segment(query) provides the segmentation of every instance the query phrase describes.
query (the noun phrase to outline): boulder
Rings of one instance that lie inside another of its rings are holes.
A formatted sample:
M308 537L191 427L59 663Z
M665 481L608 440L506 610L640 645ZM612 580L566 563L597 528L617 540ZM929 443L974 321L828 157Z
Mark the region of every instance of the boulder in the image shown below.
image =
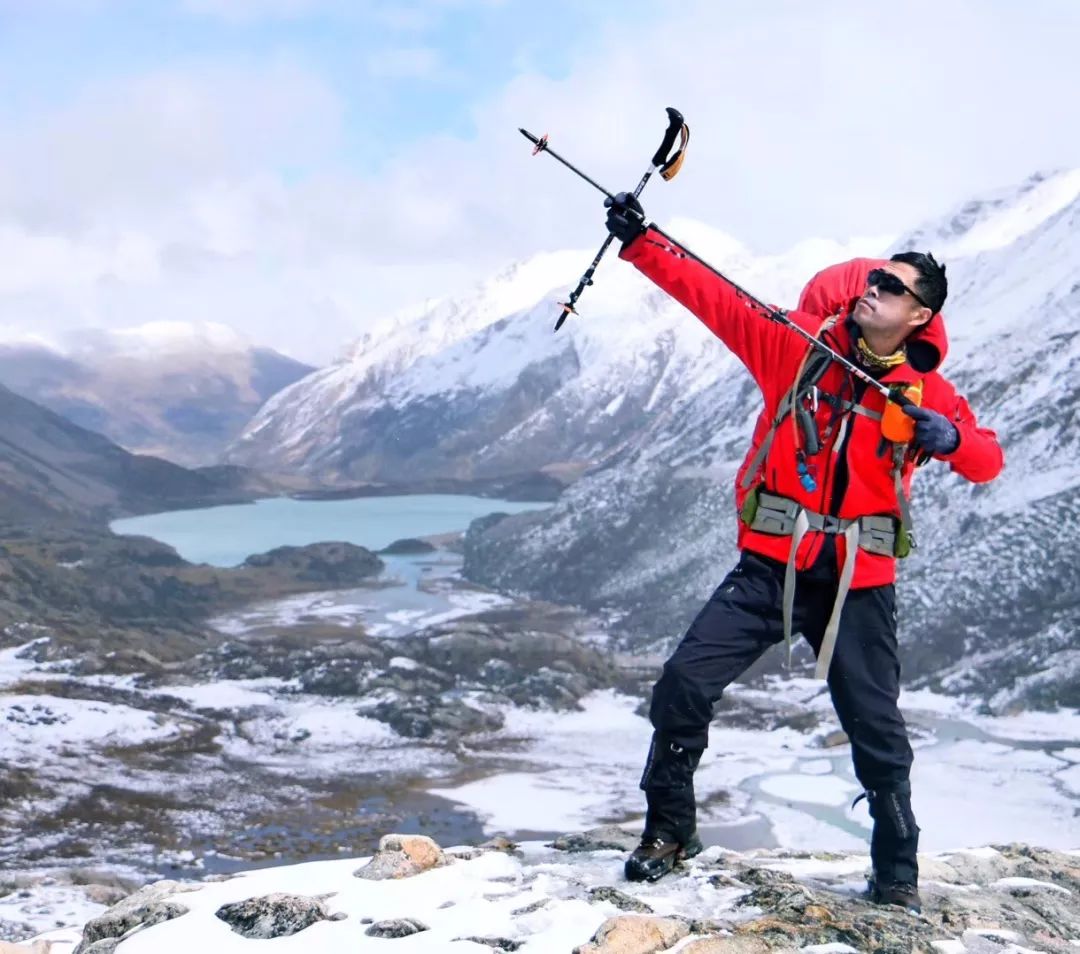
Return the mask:
M409 936L429 930L429 927L419 920L412 918L400 918L384 920L374 923L365 930L365 935L378 938L395 939Z
M590 942L574 949L574 954L652 954L670 949L675 944L690 934L690 927L688 922L680 918L665 918L646 916L623 915L605 921L596 932Z
M376 853L366 865L354 872L355 877L371 880L386 880L410 877L447 863L447 859L439 845L429 837L418 835L387 834L381 838Z
M215 913L218 918L228 924L235 933L251 939L268 939L291 936L305 929L318 921L332 919L322 900L306 896L281 893L275 893L223 905Z
M91 920L84 926L82 939L72 954L91 954L92 947L98 942L109 939L120 939L131 930L164 922L188 913L188 908L176 901L172 896L178 893L200 890L202 885L186 885L173 881L165 880L146 886ZM106 948L93 948L93 954L100 954Z

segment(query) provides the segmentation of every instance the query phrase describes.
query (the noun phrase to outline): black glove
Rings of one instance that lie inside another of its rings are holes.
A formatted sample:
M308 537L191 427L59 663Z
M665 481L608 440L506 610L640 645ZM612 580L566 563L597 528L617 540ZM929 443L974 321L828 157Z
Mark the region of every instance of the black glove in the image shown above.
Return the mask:
M959 447L960 437L957 428L942 414L920 406L910 405L903 407L904 413L915 420L915 443L925 453L933 455L948 455Z
M620 192L613 198L606 198L604 204L608 209L606 225L610 233L618 239L626 246L645 230L643 209L638 200L632 193Z

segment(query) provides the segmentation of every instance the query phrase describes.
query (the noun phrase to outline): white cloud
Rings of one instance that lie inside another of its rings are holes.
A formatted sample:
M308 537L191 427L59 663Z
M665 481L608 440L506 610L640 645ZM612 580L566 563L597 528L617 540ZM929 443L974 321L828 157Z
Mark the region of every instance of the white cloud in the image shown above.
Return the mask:
M892 233L983 188L1022 179L1037 168L1080 165L1080 128L1060 112L1080 83L1072 42L1080 26L1080 5L1047 1L1023 8L1006 3L913 0L894 16L858 1L738 3L674 5L647 28L614 15L555 80L527 71L473 104L474 130L468 138L441 136L403 145L380 143L380 167L348 167L341 159L346 98L311 66L289 61L191 64L86 89L65 109L19 128L0 129L0 325L39 332L82 324L117 326L155 320L212 320L232 324L253 339L310 359L326 359L385 311L462 285L503 261L546 248L597 246L604 237L600 196L548 157L532 158L517 126L550 133L552 146L612 189L630 188L644 170L665 126L664 105L682 108L693 132L686 168L670 185L655 179L642 199L652 217L684 215L708 222L766 251L787 247L806 236ZM440 51L418 47L397 62L397 71L436 69ZM616 280L617 264L607 263L599 279ZM362 99L349 107L364 120Z

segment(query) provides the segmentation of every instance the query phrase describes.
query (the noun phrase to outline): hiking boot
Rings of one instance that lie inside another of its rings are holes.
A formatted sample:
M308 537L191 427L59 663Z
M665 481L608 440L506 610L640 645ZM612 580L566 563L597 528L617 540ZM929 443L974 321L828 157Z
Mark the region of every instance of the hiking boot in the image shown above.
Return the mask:
M918 890L917 885L908 883L897 883L879 884L872 879L868 884L868 897L872 903L880 905L897 905L914 914L921 913L921 900Z
M674 841L667 841L662 838L643 834L641 842L626 861L624 871L628 881L656 881L672 870L677 862L694 857L703 850L703 844L695 831L685 843Z

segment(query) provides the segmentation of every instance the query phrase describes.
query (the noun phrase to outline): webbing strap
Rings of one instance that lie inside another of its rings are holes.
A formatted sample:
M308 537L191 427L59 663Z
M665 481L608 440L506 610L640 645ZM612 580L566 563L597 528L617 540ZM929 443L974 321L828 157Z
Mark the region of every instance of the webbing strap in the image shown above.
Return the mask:
M881 412L877 412L865 407L860 404L854 404L850 402L844 402L842 409L845 412L850 411L876 421L880 421L883 416Z
M845 541L845 558L839 579L836 599L822 640L815 671L815 678L826 681L833 656L843 609L854 574L860 528L858 522L853 522L843 533Z
M899 443L893 443L893 474L895 491L901 516L901 525L910 538L913 528L909 502L904 492L903 485L903 464L907 449L907 445Z
M776 432L787 414L793 414L803 391L817 383L827 372L831 359L810 347L801 361L792 385L779 402L776 414L761 444L755 453L740 483L744 490L752 486L765 462ZM839 316L834 316L825 320L815 334L819 339L823 333L835 324Z
M785 574L783 593L783 624L784 634L787 650L787 666L790 671L792 663L793 616L796 576L796 558L800 543L809 529L809 520L805 510L800 509L796 517L791 539L791 546Z
M741 485L744 489L748 488L755 482L756 478L766 459L775 435L783 419L790 410L790 399L793 392L789 391L782 399L777 414L750 463L741 481Z

